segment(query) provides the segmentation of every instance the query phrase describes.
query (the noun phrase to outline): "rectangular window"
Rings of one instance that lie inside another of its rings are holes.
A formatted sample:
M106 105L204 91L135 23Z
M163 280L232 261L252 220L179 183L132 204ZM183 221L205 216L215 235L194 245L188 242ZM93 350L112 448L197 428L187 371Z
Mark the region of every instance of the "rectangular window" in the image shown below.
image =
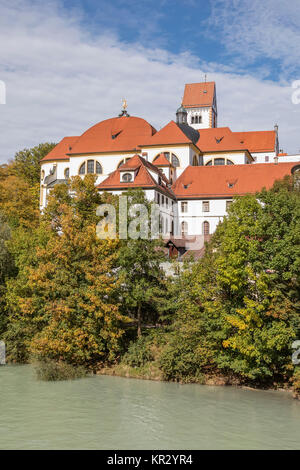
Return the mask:
M94 160L88 160L87 165L87 173L94 173Z
M181 202L181 212L184 213L188 212L188 203L186 202Z
M160 204L160 195L161 194L157 193L157 203Z
M265 156L265 162L269 162L269 156Z
M166 198L166 208L170 207L169 206L169 201L167 197Z
M210 201L202 201L202 211L204 212L208 212L210 211L209 202Z
M226 211L228 212L229 209L231 204L232 204L232 203L231 199L230 201L226 201Z
M164 196L162 196L161 199L162 205L164 205Z

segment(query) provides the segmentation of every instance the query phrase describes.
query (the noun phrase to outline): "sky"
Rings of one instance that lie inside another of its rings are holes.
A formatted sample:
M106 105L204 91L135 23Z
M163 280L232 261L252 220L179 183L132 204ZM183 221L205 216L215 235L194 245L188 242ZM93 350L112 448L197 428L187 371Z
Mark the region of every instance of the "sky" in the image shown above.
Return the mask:
M279 129L280 148L289 153L300 153L300 100L293 99L294 87L300 79L300 1L262 0L45 0L0 0L0 103L2 103L5 89L6 103L0 105L0 162L4 163L13 157L18 150L45 142L57 142L65 136L80 135L93 124L119 114L122 98L127 98L129 114L144 118L158 129L174 118L176 110L181 102L185 83L203 81L206 73L207 80L216 82L218 106L218 126L230 126L233 131L271 130L277 122Z

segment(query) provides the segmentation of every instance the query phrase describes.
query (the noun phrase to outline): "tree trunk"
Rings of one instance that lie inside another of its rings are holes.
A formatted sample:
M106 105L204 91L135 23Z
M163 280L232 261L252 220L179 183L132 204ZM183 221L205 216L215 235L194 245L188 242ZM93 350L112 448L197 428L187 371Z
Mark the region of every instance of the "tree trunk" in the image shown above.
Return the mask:
M138 325L137 334L139 338L142 335L141 330L141 307L142 306L138 305L137 318Z

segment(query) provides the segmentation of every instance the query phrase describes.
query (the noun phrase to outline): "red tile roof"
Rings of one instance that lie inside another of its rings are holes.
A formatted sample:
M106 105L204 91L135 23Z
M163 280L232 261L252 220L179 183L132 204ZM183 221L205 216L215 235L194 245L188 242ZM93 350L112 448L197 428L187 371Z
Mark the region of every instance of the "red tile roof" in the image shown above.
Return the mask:
M201 83L197 83L187 84L186 83L183 97L182 104L185 108L196 107L205 107L212 106L214 97L215 89L215 82L205 82Z
M202 152L231 151L244 151L248 149L246 143L242 144L229 127L224 127L222 128L214 128L200 129L199 132L200 136L197 142L197 146L199 147Z
M154 159L156 160L153 161L153 165L161 167L167 167L172 166L172 164L166 157L164 153L160 153L160 155Z
M255 193L263 188L271 188L276 180L283 178L285 175L289 175L296 163L281 163L279 164L267 163L265 164L252 164L219 166L201 166L197 167L189 166L180 176L173 185L172 188L177 198L183 199L196 198L223 197L232 197L236 195L243 195L249 193Z
M141 147L160 145L187 144L191 144L192 142L174 121L172 120L165 126L150 138L143 141Z
M119 189L136 188L155 189L159 189L171 198L175 199L174 195L168 187L169 181L159 169L151 163L147 161L139 155L135 155L118 169L113 172L102 182L97 187L98 189L105 190ZM136 172L135 177L133 182L125 182L127 183L120 182L120 173L125 171L123 170L133 170ZM159 176L161 180L161 184L158 184L155 179L151 174L150 171Z
M238 140L241 144L246 146L250 152L274 152L276 148L276 131L251 131L249 132L235 132L233 133Z
M105 120L97 124L90 128L79 137L77 141L73 146L70 154L104 153L128 151L135 151L141 142L151 137L156 131L148 122L141 118L135 117L125 117L117 117Z
M40 161L58 160L62 160L69 159L69 155L66 154L69 152L70 145L71 146L76 142L79 137L77 136L74 136L70 137L65 137Z

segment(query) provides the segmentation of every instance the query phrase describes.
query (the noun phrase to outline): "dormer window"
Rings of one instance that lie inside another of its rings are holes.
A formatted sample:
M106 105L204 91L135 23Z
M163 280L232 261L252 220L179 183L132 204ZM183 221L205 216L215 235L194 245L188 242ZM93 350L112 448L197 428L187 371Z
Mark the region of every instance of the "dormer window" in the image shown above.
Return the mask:
M124 182L131 182L133 178L133 177L132 173L131 173L125 172L127 173L123 173L121 176L121 181Z

